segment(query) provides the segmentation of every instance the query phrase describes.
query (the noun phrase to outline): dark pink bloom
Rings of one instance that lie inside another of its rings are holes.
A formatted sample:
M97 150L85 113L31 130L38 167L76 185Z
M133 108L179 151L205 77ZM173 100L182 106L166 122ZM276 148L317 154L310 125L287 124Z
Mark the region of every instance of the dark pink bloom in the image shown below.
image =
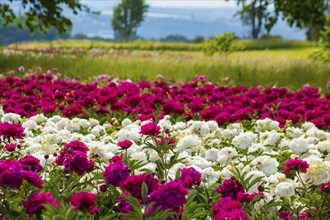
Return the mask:
M288 160L285 165L283 173L286 174L290 174L290 172L294 170L299 172L306 173L309 166L309 165L306 161L302 160L301 160L296 157L296 158L292 160Z
M121 196L119 196L118 199L118 206L120 210L121 213L125 213L132 212L134 210L132 206L132 205L129 204L128 201ZM128 192L124 192L124 195L130 195L130 193Z
M127 149L131 147L133 145L132 141L128 140L125 140L118 142L118 146L122 148L123 149Z
M220 193L221 193L222 197L230 197L233 199L237 199L237 195L239 192L243 192L244 193L245 191L242 184L237 180L235 178L231 178L231 179L226 180L217 188L217 192Z
M86 172L91 171L94 167L94 163L93 161L88 159L87 156L88 147L83 143L79 141L74 140L67 144L66 144L64 149L60 154L54 162L58 165L62 165L64 166L64 170L66 170L70 172L75 172L79 175L83 175Z
M293 213L291 212L282 211L279 215L280 216L278 216L280 220L287 220L292 219L293 215Z
M122 181L121 187L123 190L128 192L133 196L139 199L140 200L142 200L141 195L141 191L143 182L147 185L149 194L151 193L159 187L159 183L158 179L155 178L151 175L153 174L138 174L140 175L136 175L128 177L123 183Z
M107 185L106 184L102 184L100 187L100 191L102 192L106 192L107 188Z
M194 185L199 185L201 183L202 177L201 173L197 171L192 167L188 168L185 168L181 169L181 174L180 181L182 182L185 187L190 188Z
M214 215L214 220L250 220L249 216L246 214L242 208L235 208L237 209L233 209L230 211L224 211L218 212L220 213L215 216Z
M140 133L144 135L154 136L155 137L159 135L160 133L160 129L161 129L156 123L152 122L151 122L147 124L146 124L142 126L141 125L141 129Z
M122 161L121 157L117 156L112 157L113 163L108 165L103 173L103 175L105 179L107 184L110 184L114 186L120 186L122 182L126 180L129 176L130 172L130 168L125 164Z
M67 153L64 160L62 164L64 166L65 170L67 170L71 172L75 172L79 175L82 175L86 172L91 171L94 167L94 163L92 160L88 160L86 153L76 150L71 153Z
M46 204L50 204L57 207L61 207L61 204L56 201L55 200L51 193L45 192L41 192L43 193L35 193L30 196L28 201L23 201L22 203L24 207L27 211L30 217L32 217L35 213L40 212L44 209L45 209L44 206Z
M79 192L77 193L76 193L71 197L70 202L74 207L75 212L76 211L81 210L79 211L87 212L93 214L94 214L99 211L96 204L96 194L91 193L87 192Z
M311 217L310 213L308 212L302 212L298 214L298 216L299 220L303 220L308 218Z
M31 185L38 188L42 189L44 186L43 187L43 182L41 178L40 178L38 174L32 171L25 171L25 175L24 179Z
M4 139L2 140L7 140L9 143L11 138L15 140L20 139L21 139L24 137L25 137L24 129L20 124L4 122L2 123L0 123L0 138Z
M321 192L322 191L326 193L330 193L330 182L326 183L324 183L320 185Z
M34 157L35 156L28 155L26 156L21 160L21 164L23 165L23 169L26 170L30 170L35 172L39 172L43 170L43 168L40 163L40 160Z
M180 211L183 205L187 202L186 197L186 195L188 195L189 190L183 186L183 184L179 181L172 181L170 182L169 182L159 186L159 188L153 191L150 196L150 200L154 202L155 202L155 207L160 207L160 209L165 210L169 209L169 210L177 212L181 212Z
M240 201L236 200L234 200L230 197L223 197L225 198L221 198L221 200L212 207L213 215L215 216L219 214L220 212L225 211L231 211L233 209L237 209L241 208L241 204Z
M243 202L250 203L255 197L260 196L258 197L263 197L263 194L261 192L257 193L253 193L251 194L242 192L238 192L237 197L237 198L242 204Z
M11 152L15 151L16 147L16 144L11 143L7 143L9 144L6 144L5 149L10 152Z

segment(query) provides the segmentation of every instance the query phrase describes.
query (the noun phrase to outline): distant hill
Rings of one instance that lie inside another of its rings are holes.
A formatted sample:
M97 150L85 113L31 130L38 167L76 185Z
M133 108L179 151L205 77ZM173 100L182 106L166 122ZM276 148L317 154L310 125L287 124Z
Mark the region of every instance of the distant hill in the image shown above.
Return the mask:
M137 33L140 36L147 39L159 39L171 34L176 34L184 36L191 39L197 36L202 36L206 38L221 34L226 31L233 32L240 37L249 37L249 27L243 26L238 17L232 17L235 13L235 9L227 9L226 11L214 9L196 9L174 8L150 8L146 19L139 28ZM112 9L104 9L103 13L106 13L98 16L82 13L77 16L70 16L73 20L72 34L81 33L91 36L96 36L96 35L109 38L112 38L114 34L110 24L111 24ZM272 30L271 34L276 35L280 35L287 39L304 40L305 38L305 34L303 30L298 30L291 28L283 21L279 21Z

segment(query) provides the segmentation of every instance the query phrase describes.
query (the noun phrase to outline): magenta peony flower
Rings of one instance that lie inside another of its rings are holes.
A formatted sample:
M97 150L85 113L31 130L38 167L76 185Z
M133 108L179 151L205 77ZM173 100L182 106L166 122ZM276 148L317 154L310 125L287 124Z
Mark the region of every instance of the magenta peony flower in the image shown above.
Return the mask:
M154 136L155 137L159 135L160 133L160 128L156 123L152 122L151 122L147 124L146 124L142 126L141 125L141 129L140 133L144 135Z
M132 212L134 210L132 206L132 205L129 204L128 201L121 196L119 196L118 199L118 206L120 210L121 213L125 213ZM130 195L130 193L128 192L124 192L124 195Z
M302 220L307 219L312 216L310 214L309 212L302 212L298 214L298 216L299 220Z
M21 186L24 180L25 180L31 185L39 188L43 188L43 183L42 179L38 176L38 174L32 171L26 170L24 170L24 165L22 165L21 161L9 160L2 160L4 161L0 161L0 186L3 187L7 187L19 189Z
M86 172L91 171L94 167L94 163L92 160L88 160L87 155L88 147L83 143L79 141L74 140L67 144L66 144L64 149L56 159L55 162L58 165L62 165L64 166L64 170L68 170L70 172L75 172L79 175L83 175Z
M9 144L6 144L5 148L8 152L12 152L15 151L16 147L16 144L11 143L7 143Z
M233 209L230 211L221 211L218 215L214 216L214 220L250 220L249 216L246 214L242 208L235 208L237 209Z
M94 167L94 163L92 160L88 160L86 153L76 150L71 153L67 153L64 160L62 165L66 168L64 169L67 170L71 172L76 172L79 176L82 175L86 172L91 171Z
M40 160L34 157L35 156L28 155L26 156L21 160L21 164L22 164L24 170L30 170L35 172L39 172L43 170L43 168L40 163Z
M121 157L115 156L112 158L113 162L113 163L108 165L103 173L103 175L106 181L106 183L115 186L120 186L121 183L126 180L130 173L130 169L127 165L123 163Z
M39 193L35 192L37 193L34 193L30 196L28 201L23 201L22 203L24 207L27 211L30 217L32 217L35 213L40 212L44 209L44 204L49 204L53 205L57 207L61 207L61 204L56 201L55 200L51 193L45 192Z
M291 212L282 211L279 215L280 216L278 216L280 220L287 220L292 219L293 215L293 213Z
M24 179L31 185L38 188L42 189L44 186L43 187L43 182L41 178L38 175L38 174L32 171L25 171L25 175Z
M221 200L212 207L213 215L215 216L219 214L220 212L225 211L231 211L233 209L237 209L241 208L240 203L241 205L240 201L236 200L234 200L230 197L223 197L225 198L221 198Z
M186 195L188 195L189 190L183 186L183 184L179 181L173 181L169 182L159 186L159 188L153 191L150 196L150 200L155 203L154 207L160 207L160 209L165 210L169 209L169 210L177 212L181 212L180 211L182 207L187 201L186 199Z
M309 165L306 161L302 160L301 160L296 157L296 158L292 160L288 160L285 165L283 173L285 174L289 174L294 170L299 172L306 173L309 166Z
M320 188L322 192L329 193L330 195L330 182L326 182L328 183L324 183L320 185Z
M237 180L235 178L231 178L231 179L226 180L218 187L217 192L220 193L221 193L222 197L230 197L233 199L237 199L237 195L239 192L243 192L244 193L245 191L242 184Z
M20 124L4 122L2 123L0 123L0 138L5 141L6 139L9 143L11 138L15 140L17 139L21 139L24 137L25 137L24 129Z
M129 176L126 180L122 182L121 187L123 191L127 191L128 192L133 196L141 201L142 201L141 195L141 191L143 182L145 182L148 188L148 192L149 194L151 193L159 187L159 183L158 179L155 178L151 175L153 174L138 174L140 175Z
M127 149L131 147L133 145L132 141L128 140L125 140L118 142L118 146L122 148L123 149Z
M87 212L93 214L94 214L97 212L99 212L99 210L96 205L96 194L91 193L87 192L79 192L77 193L76 193L71 197L70 202L74 207L75 212L76 211L81 210L79 211Z
M183 184L185 187L190 188L194 185L199 185L201 183L202 177L201 173L197 171L192 167L188 168L185 168L181 169L181 175L180 180Z

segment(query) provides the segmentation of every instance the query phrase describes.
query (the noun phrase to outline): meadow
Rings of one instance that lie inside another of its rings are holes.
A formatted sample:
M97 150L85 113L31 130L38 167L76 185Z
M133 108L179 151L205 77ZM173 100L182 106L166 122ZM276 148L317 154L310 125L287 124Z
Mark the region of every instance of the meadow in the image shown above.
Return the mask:
M33 69L39 66L45 69L51 69L55 67L63 74L71 78L80 78L86 82L91 81L95 75L105 74L121 78L127 78L137 81L143 79L153 80L160 74L166 78L173 77L177 80L189 81L196 75L207 75L209 81L230 85L262 86L275 86L301 89L304 84L322 88L324 93L327 89L326 84L329 80L329 64L312 60L308 57L318 48L311 42L282 41L282 47L279 46L279 40L272 41L260 40L259 43L255 41L241 41L246 49L226 55L218 54L212 57L206 56L200 50L200 44L152 42L139 42L127 43L76 41L56 41L50 44L41 42L17 44L1 50L0 72L4 74L11 70L16 70L18 66L23 66L27 69Z

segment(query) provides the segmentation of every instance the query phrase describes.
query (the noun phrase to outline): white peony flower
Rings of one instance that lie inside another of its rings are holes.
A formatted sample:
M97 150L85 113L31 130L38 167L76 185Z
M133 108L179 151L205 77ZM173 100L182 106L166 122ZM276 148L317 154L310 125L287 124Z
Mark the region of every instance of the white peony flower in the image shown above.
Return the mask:
M238 154L235 148L231 147L224 147L226 148L222 148L219 152L218 154L218 158L217 160L220 164L224 164L229 163L232 159L238 155Z
M322 141L315 145L315 148L322 152L325 152L330 153L330 140L324 140L326 141Z
M22 128L23 127L26 129L32 130L36 130L38 127L37 123L33 120L30 119L26 121L22 124Z
M293 138L297 138L303 135L303 131L299 128L292 127L288 127L286 130L286 134L287 133L289 137Z
M305 181L314 185L319 185L323 183L327 182L327 181L329 177L330 164L328 163L324 163L321 158L313 155L309 157L303 159L309 164L309 168L307 168L307 173L302 173L301 175L304 180Z
M38 114L36 115L31 117L31 118L29 119L34 121L38 124L42 123L46 121L47 121L47 117L43 116L45 115L41 113L42 114ZM60 119L60 116L59 117Z
M247 133L242 133L237 136L233 138L232 143L234 146L239 147L242 149L246 149L252 146L253 143L255 142L256 136L254 133L250 132L245 132Z
M133 123L129 118L125 118L121 123L122 126L124 127L129 125Z
M266 118L262 120L257 120L256 122L255 131L260 132L270 130L275 130L279 128L279 122L271 120L272 119Z
M278 171L277 166L279 165L278 161L274 158L268 157L270 156L260 156L251 161L251 165L252 165L257 169L261 171L267 175L268 176L277 172Z
M305 138L301 137L297 138L296 138L291 141L289 145L290 148L293 153L302 153L306 152L309 148L309 147L308 143Z
M20 115L19 114L11 113L6 113L2 115L1 122L7 122L18 123L22 120Z
M277 185L275 189L275 195L279 196L280 197L288 198L292 197L295 193L295 187L293 183L289 182L281 182L278 184Z
M212 148L210 149L205 152L205 159L213 162L217 160L218 158L218 156L219 150L215 148Z
M176 147L177 151L182 151L186 149L191 149L196 146L198 146L202 144L201 140L198 136L194 135L187 135L180 139L179 140Z

